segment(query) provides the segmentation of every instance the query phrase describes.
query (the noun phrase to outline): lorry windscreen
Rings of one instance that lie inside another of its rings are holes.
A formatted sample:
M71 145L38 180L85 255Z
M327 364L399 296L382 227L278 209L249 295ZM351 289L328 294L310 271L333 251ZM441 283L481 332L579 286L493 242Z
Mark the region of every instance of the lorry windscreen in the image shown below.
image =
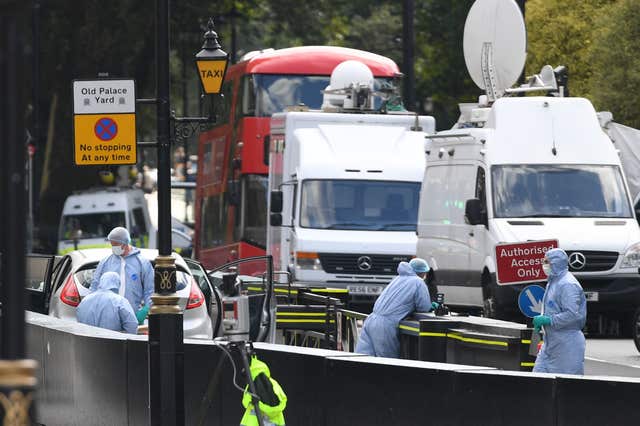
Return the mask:
M350 230L403 231L415 231L417 223L417 216L419 201L420 183L414 182L382 181L352 180L304 180L302 186L300 216L300 226L306 228Z
M534 217L586 217L631 218L632 214L620 169L616 166L584 165L505 165L491 167L492 178L494 217L499 218Z
M323 91L329 84L330 76L283 75L275 74L253 74L252 79L253 87L248 100L245 115L251 115L259 117L269 117L274 113L284 111L286 107L296 106L303 104L311 109L320 109L323 101ZM392 78L375 78L374 90L378 90L383 86L389 90L394 83ZM380 102L377 97L374 101L374 108L380 107Z
M65 240L75 239L106 238L107 234L115 227L120 226L126 226L125 216L125 212L100 212L102 213L81 214L64 216L61 230L60 239Z

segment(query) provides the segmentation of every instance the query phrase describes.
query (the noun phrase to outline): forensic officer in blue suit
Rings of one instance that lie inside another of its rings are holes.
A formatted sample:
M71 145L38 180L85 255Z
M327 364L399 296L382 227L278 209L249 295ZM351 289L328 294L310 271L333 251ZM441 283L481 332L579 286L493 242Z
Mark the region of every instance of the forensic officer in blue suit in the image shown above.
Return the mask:
M431 303L425 279L429 268L425 260L418 258L413 258L410 263L400 262L397 269L398 275L387 286L380 295L374 305L373 311L365 321L364 326L356 347L356 352L375 356L395 358L399 357L399 322L408 315L415 311L426 312L438 306L436 302Z
M587 312L585 295L581 286L575 277L568 270L568 257L565 251L561 249L552 249L547 252L543 264L543 270L548 276L548 281L543 299L543 313L533 318L533 323L536 331L543 330L544 342L536 360L533 371L546 373L583 374L584 370L585 338L581 330L585 325Z
M105 272L101 277L97 290L83 298L77 309L77 318L79 322L94 326L132 334L137 334L138 322L129 302L117 293L120 286L120 278L118 274L114 272Z
M109 271L118 273L120 280L120 284L117 293L125 297L131 305L140 324L144 321L151 306L151 297L154 291L154 271L150 262L142 256L140 250L130 245L131 239L128 230L122 227L116 227L109 234L107 239L111 244L113 254L100 261L93 275L90 291L96 291L102 274Z

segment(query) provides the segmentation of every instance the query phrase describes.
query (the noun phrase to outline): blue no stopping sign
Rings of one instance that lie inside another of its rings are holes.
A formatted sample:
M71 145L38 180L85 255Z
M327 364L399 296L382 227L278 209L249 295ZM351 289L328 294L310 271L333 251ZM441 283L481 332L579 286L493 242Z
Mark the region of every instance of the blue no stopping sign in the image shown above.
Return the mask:
M103 117L98 120L95 125L94 130L95 134L100 140L105 141L109 141L116 137L118 131L118 127L115 121L108 117Z

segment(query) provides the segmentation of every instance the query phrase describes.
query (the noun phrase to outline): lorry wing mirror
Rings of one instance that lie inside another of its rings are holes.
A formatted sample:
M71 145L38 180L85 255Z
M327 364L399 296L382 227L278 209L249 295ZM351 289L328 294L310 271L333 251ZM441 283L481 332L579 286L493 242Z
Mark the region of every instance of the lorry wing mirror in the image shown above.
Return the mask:
M477 198L466 200L465 209L465 221L467 224L474 225L483 224L483 218L481 201Z
M270 197L270 212L273 213L281 213L283 208L283 195L282 191L271 191Z
M266 135L264 138L263 143L263 161L264 165L269 166L270 146L270 135Z
M270 216L270 226L277 227L282 226L282 214L280 213L271 213Z

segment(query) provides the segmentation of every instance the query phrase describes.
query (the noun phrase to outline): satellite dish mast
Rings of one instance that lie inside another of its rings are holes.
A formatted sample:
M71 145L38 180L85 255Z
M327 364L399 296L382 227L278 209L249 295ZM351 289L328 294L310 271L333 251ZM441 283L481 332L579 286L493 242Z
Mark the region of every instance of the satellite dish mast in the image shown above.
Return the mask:
M477 86L485 91L489 102L493 102L504 95L507 90L517 82L524 68L526 57L526 32L524 20L519 7L514 0L476 0L468 13L465 25L463 44L465 61L469 74Z

